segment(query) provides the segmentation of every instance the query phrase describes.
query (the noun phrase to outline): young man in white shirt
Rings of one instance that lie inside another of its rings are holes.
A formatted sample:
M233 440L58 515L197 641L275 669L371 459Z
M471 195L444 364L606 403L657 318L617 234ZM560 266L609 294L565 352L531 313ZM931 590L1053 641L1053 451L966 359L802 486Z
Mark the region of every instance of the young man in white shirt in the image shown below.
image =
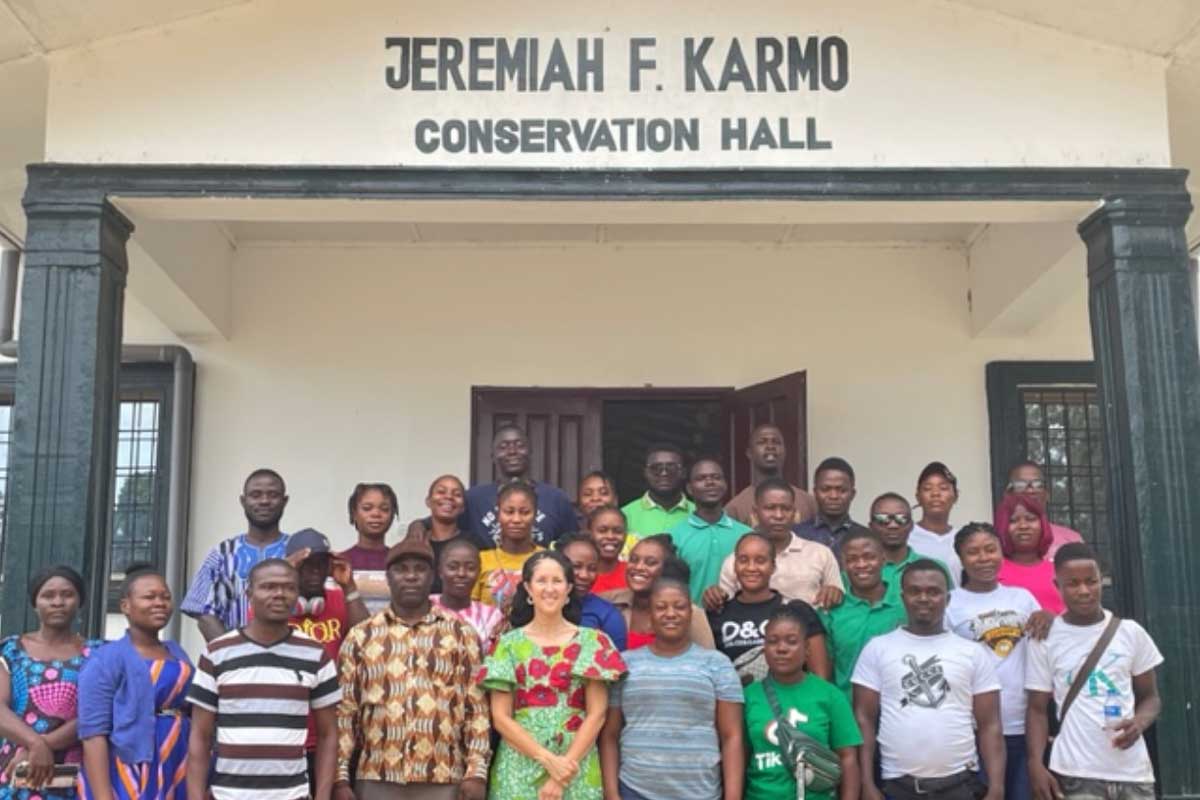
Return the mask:
M1000 685L988 655L977 645L945 630L943 622L950 588L942 566L924 558L909 565L902 574L901 596L909 619L904 627L871 640L861 652L853 676L854 710L863 738L860 761L863 800L882 800L883 795L874 783L873 764L878 741L884 790L890 800L1000 800L1004 795L1005 751L1000 714ZM976 735L987 772L987 790L979 783Z
M1100 797L1109 800L1151 800L1154 796L1154 772L1142 733L1157 719L1161 706L1154 669L1164 661L1148 633L1133 620L1122 620L1072 703L1060 717L1060 729L1052 747L1049 770L1041 763L1048 740L1048 705L1052 696L1061 709L1075 677L1102 636L1112 616L1101 604L1101 573L1096 555L1085 543L1067 543L1055 555L1055 581L1068 610L1053 624L1046 640L1029 642L1026 669L1028 703L1026 729L1030 777L1036 800L1081 800ZM1110 718L1107 705L1121 712Z

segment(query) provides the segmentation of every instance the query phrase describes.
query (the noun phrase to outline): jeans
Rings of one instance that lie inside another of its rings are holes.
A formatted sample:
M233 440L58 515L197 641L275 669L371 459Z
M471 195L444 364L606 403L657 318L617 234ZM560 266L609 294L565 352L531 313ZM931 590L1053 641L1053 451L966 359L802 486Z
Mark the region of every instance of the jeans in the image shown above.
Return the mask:
M1155 796L1153 783L1119 782L1062 775L1056 773L1055 777L1067 800L1152 800Z
M1025 739L1024 735L1005 735L1006 758L1005 779L1005 800L1032 800L1032 791L1028 769ZM987 783L987 772L980 772L980 779Z
M619 795L622 800L653 800L631 789L622 782L619 782Z

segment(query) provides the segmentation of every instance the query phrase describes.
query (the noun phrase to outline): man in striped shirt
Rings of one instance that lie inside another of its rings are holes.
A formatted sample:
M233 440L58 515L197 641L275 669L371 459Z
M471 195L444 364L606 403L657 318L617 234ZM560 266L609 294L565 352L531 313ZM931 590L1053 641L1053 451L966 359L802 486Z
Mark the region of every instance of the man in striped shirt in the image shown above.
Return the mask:
M337 757L336 707L341 698L335 665L321 644L290 627L288 621L298 601L298 572L283 559L266 559L249 572L247 594L254 613L250 622L210 641L200 659L188 698L193 707L187 771L188 800L205 800L209 789L216 800L299 800L311 796L316 800L330 800ZM307 721L311 709L316 728L317 742L313 763L316 787L311 790L305 753ZM216 739L216 762L210 778L209 768L214 732Z

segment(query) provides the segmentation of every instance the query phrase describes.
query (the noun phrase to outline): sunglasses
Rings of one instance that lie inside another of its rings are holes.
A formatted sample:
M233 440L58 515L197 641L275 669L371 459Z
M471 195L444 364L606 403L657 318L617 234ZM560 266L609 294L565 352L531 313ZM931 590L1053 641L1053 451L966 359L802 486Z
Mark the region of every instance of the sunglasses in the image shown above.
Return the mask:
M1022 493L1032 489L1036 491L1040 491L1046 489L1046 484L1044 480L1037 479L1033 480L1016 480L1008 482L1007 491L1015 493Z
M894 513L890 514L884 513L876 513L871 515L872 522L882 526L886 526L890 523L894 523L899 526L907 525L911 520L911 516L903 513Z
M677 473L682 471L682 465L675 463L656 463L645 465L648 473L660 475L667 475Z

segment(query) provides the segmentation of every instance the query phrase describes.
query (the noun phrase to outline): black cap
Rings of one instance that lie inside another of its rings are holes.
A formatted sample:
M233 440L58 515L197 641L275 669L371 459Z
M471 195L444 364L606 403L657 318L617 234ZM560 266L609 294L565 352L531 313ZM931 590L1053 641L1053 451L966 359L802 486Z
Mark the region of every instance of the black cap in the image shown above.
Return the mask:
M921 472L918 479L918 487L922 483L929 477L935 475L939 475L945 479L957 491L957 480L955 476L944 463L937 461L928 463Z
M290 535L287 543L285 553L289 556L308 548L310 555L331 552L331 546L328 538L320 532L311 528L305 528Z

